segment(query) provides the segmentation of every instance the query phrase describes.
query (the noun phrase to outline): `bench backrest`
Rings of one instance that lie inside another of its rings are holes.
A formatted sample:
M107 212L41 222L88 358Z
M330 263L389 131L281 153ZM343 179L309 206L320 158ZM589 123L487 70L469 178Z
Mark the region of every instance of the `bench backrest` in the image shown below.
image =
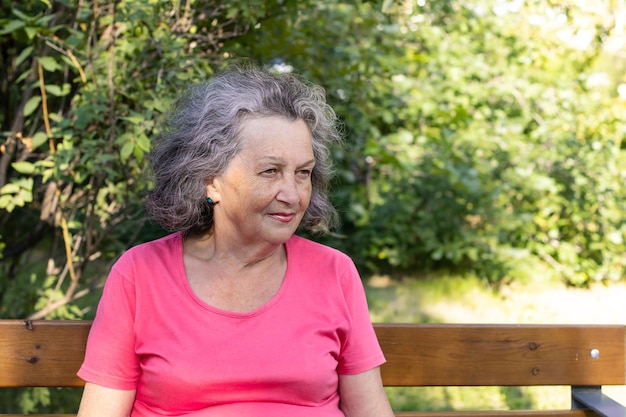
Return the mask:
M382 368L384 383L389 386L504 386L569 385L622 385L626 383L625 348L626 327L619 325L488 325L422 324L416 325L382 324L376 326L377 335L388 361Z
M513 386L542 385L626 385L625 359L626 341L626 327L619 325L530 325L376 324L375 328L387 361L382 370L385 386L486 386L490 385ZM84 384L75 374L83 359L86 340L91 323L87 321L43 321L29 322L0 320L0 387L42 386L47 387L76 387Z
M375 324L375 329L388 362L381 368L385 386L470 386L599 385L625 385L626 327L618 325L531 325ZM87 337L91 324L87 321L40 321L32 322L0 320L0 387L79 387L84 384L75 374L82 362ZM595 414L585 410L562 410L540 414L545 415L591 416ZM397 413L403 416L446 415L445 413ZM484 415L490 412L463 412L465 416ZM536 415L531 412L518 412L515 416Z

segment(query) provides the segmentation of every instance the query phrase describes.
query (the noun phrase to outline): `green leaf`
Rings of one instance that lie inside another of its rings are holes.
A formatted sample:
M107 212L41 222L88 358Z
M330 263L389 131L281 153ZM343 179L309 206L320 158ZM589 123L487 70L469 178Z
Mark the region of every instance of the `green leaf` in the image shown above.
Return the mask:
M150 152L151 143L149 138L144 134L140 134L137 138L137 144L140 149L146 152Z
M116 138L115 143L115 144L119 145L120 144L127 143L127 142L132 140L133 136L132 134L127 132L128 133L124 133Z
M140 163L144 160L143 159L145 153L139 146L135 146L133 150L133 154L136 160Z
M1 188L0 189L0 195L16 194L20 189L19 185L18 185L14 183L7 183Z
M164 100L159 99L155 98L152 102L152 108L162 113L165 113L168 109L169 108L168 104L164 102Z
M16 162L11 164L13 168L14 169L18 172L22 174L31 174L35 171L35 167L32 163L24 161L19 161L21 162Z
M32 150L36 149L42 145L47 142L48 138L46 134L43 132L38 132L33 135L31 139L32 141Z
M29 40L33 40L36 36L38 32L38 29L33 27L27 26L24 29L27 36Z
M35 24L40 27L46 27L51 20L55 18L55 15L53 14L49 14L51 15L46 15L39 18L35 21Z
M13 8L12 11L13 14L20 19L26 22L32 22L33 20L34 19L30 16L29 16L17 9Z
M143 123L145 121L145 117L142 116L144 115L138 114L137 114L133 116L120 117L120 119L128 121L133 124L137 124L136 125Z
M15 66L19 66L23 61L31 55L34 49L34 47L32 46L28 46L20 53L16 59L15 64Z
M132 142L128 142L123 145L123 146L120 152L121 157L122 161L126 161L129 157L133 151L134 147L134 145Z
M3 195L1 196L0 197L0 208L5 209L9 212L10 212L14 209L15 205L13 203L13 197L9 195Z
M2 31L0 31L0 35L5 35L16 31L24 27L25 26L25 22L20 20L11 20L8 24L7 23Z
M33 71L32 67L28 67L26 70L22 71L18 78L13 83L17 85L21 83L31 75Z
M17 196L18 197L25 203L29 203L33 201L32 191L23 189L21 189Z
M32 96L27 102L24 107L24 117L27 117L33 113L38 107L41 102L41 97L39 96Z
M61 67L57 61L52 57L48 56L43 56L45 57L38 57L38 60L46 71L53 72L61 68Z
M70 93L70 84L66 83L62 86L64 87L60 87L57 85L46 85L45 88L46 92L54 96L61 97L61 96L65 96Z

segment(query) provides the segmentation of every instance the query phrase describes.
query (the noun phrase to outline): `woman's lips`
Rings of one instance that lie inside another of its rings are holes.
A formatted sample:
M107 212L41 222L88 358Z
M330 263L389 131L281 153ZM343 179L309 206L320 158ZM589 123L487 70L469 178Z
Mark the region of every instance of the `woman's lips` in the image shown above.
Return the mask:
M291 222L294 219L295 215L294 213L271 213L270 216L276 220L280 222L287 223Z

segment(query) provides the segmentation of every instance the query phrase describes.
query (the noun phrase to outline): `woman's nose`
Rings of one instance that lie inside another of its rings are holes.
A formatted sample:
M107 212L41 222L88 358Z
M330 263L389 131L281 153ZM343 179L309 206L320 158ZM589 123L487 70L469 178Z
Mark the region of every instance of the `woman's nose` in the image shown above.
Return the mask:
M293 205L298 203L300 198L300 187L296 180L294 176L285 176L281 183L279 192L277 196L277 199L288 204Z

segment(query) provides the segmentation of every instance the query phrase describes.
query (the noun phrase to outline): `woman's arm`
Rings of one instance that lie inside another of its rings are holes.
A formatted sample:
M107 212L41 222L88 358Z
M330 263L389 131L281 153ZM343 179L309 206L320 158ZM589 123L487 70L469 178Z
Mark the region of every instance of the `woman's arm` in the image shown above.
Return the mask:
M340 406L346 417L394 417L394 414L389 403L387 396L382 384L379 367L373 369L359 374L351 375L339 375L339 384Z
M85 386L77 417L129 417L135 397L136 390L120 390L108 388L102 386L87 382Z

